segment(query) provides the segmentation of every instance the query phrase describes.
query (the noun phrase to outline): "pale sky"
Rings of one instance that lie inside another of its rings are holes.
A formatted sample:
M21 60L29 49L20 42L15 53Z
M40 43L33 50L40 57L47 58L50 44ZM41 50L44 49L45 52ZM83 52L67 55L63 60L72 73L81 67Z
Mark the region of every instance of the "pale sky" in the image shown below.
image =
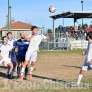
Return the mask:
M12 7L11 12L12 19L14 19L16 21L21 21L27 23L32 23L30 24L35 25L41 27L43 26L41 25L44 25L46 29L47 28L52 28L52 20L49 16L62 13L64 10L64 12L71 11L81 11L82 9L81 0L10 0L10 6ZM0 4L0 28L6 25L6 16L8 13L8 0L0 0L1 1ZM92 11L92 0L84 0L84 5L83 3L84 9L84 11ZM69 26L73 25L73 19L64 19L64 22L65 26ZM62 18L57 20L56 19L55 26L56 28L58 25L62 25ZM50 6L54 6L56 9L55 13L51 13L49 12L49 8ZM84 19L84 23L90 24L92 20L92 19ZM76 24L76 25L81 24L81 18Z

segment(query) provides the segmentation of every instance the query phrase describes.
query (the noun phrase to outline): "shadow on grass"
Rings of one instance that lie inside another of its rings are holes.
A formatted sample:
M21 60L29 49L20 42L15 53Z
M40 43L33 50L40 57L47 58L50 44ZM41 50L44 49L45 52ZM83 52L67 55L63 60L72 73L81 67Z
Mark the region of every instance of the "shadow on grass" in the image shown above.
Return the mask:
M7 74L2 72L0 72L0 77L7 78Z
M69 83L69 82L62 80L60 80L52 78L44 77L36 75L31 75L34 77L44 79L50 80L54 82L63 83L64 84Z
M7 69L7 66L0 66L0 68L5 69Z
M61 66L69 67L80 68L82 67L74 66L63 65Z

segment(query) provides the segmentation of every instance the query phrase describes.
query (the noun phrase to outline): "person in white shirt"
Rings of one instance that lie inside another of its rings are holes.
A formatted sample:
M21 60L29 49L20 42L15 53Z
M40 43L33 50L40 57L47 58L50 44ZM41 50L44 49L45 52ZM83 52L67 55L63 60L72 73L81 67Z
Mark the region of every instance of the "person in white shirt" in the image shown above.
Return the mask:
M30 42L27 52L26 51L25 61L22 68L20 77L20 81L23 81L23 75L25 68L25 67L28 63L30 60L30 68L29 75L29 79L32 79L32 72L34 68L34 65L36 61L37 56L37 52L39 49L39 45L43 39L49 39L53 37L53 35L47 36L41 35L43 34L38 34L38 31L36 26L34 26L30 29L32 30L32 34L28 37L30 38L26 38L31 41Z
M11 57L10 53L12 50L12 46L10 46L7 42L7 36L3 36L2 39L3 42L0 46L0 63L4 62L4 64L10 67L10 71L7 75L9 79L10 78L10 74L11 74L13 69L13 65L11 61Z
M12 32L8 32L7 35L8 40L7 43L11 46L12 46L13 49L17 48L16 47L16 45L17 39L16 39L12 37ZM17 60L15 52L13 51L13 53L11 57L11 60L13 64L13 68L12 77L14 74L14 72L16 68ZM8 66L8 71L7 74L9 72L10 68Z
M88 45L87 50L86 51L82 53L82 55L86 55L86 58L84 63L80 71L77 82L77 85L80 85L81 80L85 71L90 70L92 67L92 32L88 32L90 33L87 33Z

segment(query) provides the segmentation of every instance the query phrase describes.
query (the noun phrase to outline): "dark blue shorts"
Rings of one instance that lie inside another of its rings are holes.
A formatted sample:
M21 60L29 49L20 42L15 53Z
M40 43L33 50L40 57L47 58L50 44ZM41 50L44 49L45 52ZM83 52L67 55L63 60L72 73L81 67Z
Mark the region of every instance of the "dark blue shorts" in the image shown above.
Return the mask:
M25 60L25 56L18 55L17 57L17 61L22 63L23 61L23 64Z

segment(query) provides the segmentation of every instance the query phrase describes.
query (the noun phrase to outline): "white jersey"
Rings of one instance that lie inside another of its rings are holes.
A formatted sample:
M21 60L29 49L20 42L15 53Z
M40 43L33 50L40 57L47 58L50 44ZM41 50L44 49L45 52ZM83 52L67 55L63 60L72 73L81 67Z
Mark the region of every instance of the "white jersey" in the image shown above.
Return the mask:
M8 38L8 42L7 43L13 47L17 46L16 45L16 43L17 39L13 38L10 40Z
M87 63L91 61L92 61L92 43L88 43L87 51L85 51L86 58L85 61Z
M28 46L28 51L33 52L38 51L39 47L39 45L43 39L47 39L45 38L47 37L41 34L37 34L37 35L33 37L30 41L29 48ZM33 35L32 34L30 35L29 36L29 37Z
M12 50L12 46L11 46L8 44L4 45L3 42L0 46L0 55L4 58L2 59L10 58L10 51Z

